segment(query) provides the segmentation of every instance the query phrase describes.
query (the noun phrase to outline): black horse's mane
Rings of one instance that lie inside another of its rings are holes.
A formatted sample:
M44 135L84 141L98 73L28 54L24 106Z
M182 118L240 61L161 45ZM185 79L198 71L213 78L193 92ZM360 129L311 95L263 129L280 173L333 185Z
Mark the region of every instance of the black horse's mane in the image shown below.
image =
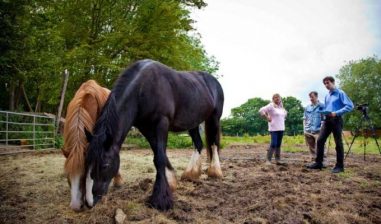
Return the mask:
M122 96L124 92L129 83L131 83L136 76L138 72L137 71L143 66L148 63L153 62L152 60L144 60L139 63L134 64L125 70L119 77L115 83L113 88L108 98L94 127L92 140L91 138L86 157L86 168L88 168L91 163L94 163L95 167L100 167L96 165L102 162L103 155L104 149L108 150L113 141L113 138L116 137L117 128L119 125L119 121L117 104L116 99Z
M86 167L93 162L95 163L100 163L102 158L103 152L103 148L110 148L103 146L111 145L114 137L116 133L115 132L116 128L118 124L118 116L116 108L116 101L113 92L111 92L109 98L108 98L94 127L93 133L94 133L89 145L86 162Z
M125 90L136 76L136 75L138 71L141 66L141 63L137 63L124 70L124 71L118 78L114 84L112 91L113 92L117 95L115 96L121 96Z

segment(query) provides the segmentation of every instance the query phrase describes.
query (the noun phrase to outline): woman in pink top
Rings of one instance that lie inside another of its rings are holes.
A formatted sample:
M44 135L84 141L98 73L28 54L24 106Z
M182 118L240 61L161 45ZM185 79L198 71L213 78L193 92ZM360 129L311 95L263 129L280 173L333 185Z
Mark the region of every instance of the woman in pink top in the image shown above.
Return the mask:
M280 164L280 149L285 128L285 119L287 115L287 111L284 108L279 94L274 94L272 98L272 102L265 106L260 109L259 112L262 116L266 118L268 122L268 129L271 136L271 140L270 147L267 153L267 159L266 164L271 164L272 155L273 155L275 151L275 159L277 164Z

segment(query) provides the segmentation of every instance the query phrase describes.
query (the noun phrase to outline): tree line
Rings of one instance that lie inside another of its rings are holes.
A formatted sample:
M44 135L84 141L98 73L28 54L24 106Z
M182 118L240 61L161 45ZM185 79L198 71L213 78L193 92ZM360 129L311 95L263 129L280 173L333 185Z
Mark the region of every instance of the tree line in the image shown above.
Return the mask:
M83 81L94 79L104 86L110 88L121 71L131 63L139 59L150 58L161 62L179 70L203 70L214 74L218 69L218 63L214 57L207 54L200 40L200 36L193 26L194 22L190 15L192 8L201 9L207 5L203 0L125 0L121 1L109 0L54 0L50 1L38 0L0 0L0 109L12 110L57 113L64 69L68 70L70 74L65 100L66 106Z

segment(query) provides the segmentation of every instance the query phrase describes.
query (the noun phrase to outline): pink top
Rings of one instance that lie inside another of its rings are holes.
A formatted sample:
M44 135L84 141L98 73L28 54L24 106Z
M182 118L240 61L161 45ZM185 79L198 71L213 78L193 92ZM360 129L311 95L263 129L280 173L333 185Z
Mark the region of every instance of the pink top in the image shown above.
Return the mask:
M287 115L287 111L281 106L277 106L273 103L269 103L269 104L261 108L260 108L259 112L261 115L265 115L266 113L270 116L271 120L271 122L268 122L268 130L271 131L284 131L285 129L285 119Z

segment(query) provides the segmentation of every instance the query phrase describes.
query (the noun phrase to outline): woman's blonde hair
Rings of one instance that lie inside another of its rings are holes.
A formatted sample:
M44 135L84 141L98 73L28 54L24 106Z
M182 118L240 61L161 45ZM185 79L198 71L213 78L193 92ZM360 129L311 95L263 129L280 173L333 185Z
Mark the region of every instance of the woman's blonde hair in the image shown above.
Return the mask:
M273 93L272 99L274 100L275 97L279 97L281 100L281 98L280 94L276 93L274 95Z
M279 106L283 108L283 104L282 99L279 93L275 93L274 95L273 93L272 100L274 104L274 99L275 97L279 97L280 101L280 102Z

